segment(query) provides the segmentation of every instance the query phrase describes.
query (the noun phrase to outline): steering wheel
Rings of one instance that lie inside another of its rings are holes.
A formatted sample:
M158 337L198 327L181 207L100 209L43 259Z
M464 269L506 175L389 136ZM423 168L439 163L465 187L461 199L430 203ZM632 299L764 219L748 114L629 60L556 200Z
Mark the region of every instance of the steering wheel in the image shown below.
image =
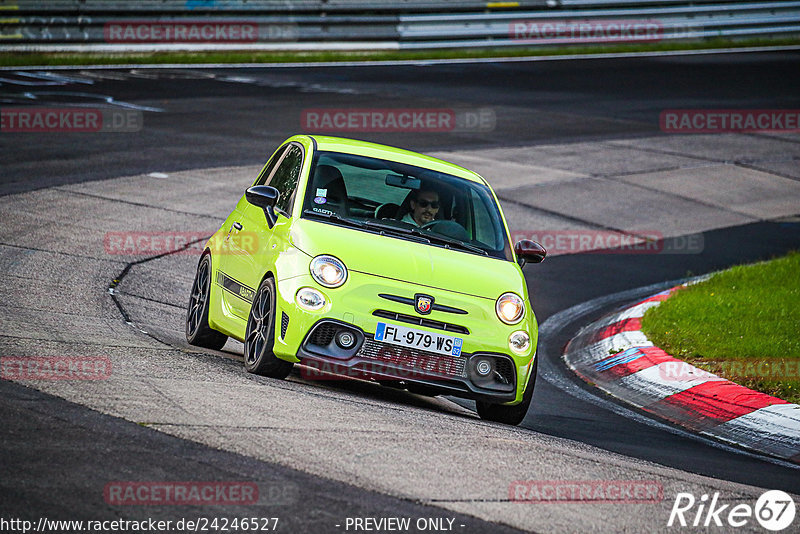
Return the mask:
M449 220L435 220L421 226L421 230L427 230L434 231L445 236L464 241L469 241L469 236L466 230L462 225L455 221Z

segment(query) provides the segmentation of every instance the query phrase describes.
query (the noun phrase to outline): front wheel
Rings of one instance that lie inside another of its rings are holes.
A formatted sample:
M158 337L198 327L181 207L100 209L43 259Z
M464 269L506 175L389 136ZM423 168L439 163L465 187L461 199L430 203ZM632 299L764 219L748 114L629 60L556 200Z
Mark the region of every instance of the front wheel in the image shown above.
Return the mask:
M526 389L523 395L523 399L519 404L510 406L499 404L493 404L483 401L476 401L477 411L481 419L497 422L510 425L519 425L524 419L528 411L532 398L537 374L538 364L538 358L535 358L534 363Z
M210 288L211 280L211 256L207 253L199 262L191 293L187 313L185 328L186 338L189 344L211 349L218 350L224 346L229 337L211 328L208 322Z
M244 365L248 372L279 379L285 379L293 368L293 363L278 358L273 354L275 323L275 300L276 292L273 278L266 278L259 287L252 305L247 324L244 348Z

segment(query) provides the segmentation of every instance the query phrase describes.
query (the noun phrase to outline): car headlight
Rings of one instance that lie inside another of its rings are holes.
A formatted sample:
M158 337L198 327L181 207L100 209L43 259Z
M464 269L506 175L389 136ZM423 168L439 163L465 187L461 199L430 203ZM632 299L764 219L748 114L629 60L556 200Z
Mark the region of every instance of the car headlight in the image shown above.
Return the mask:
M517 354L521 355L526 353L530 346L530 339L529 335L526 331L520 330L510 334L508 341L510 349Z
M299 289L295 298L297 305L301 308L308 311L315 311L319 310L325 306L326 302L324 295L316 289L309 287L304 287Z
M509 292L502 295L496 300L496 314L500 320L507 324L516 324L523 318L525 311L524 300L514 293Z
M326 287L333 288L339 287L344 284L347 279L347 270L343 262L332 256L328 255L321 255L316 257L311 261L310 270L312 276L316 282Z

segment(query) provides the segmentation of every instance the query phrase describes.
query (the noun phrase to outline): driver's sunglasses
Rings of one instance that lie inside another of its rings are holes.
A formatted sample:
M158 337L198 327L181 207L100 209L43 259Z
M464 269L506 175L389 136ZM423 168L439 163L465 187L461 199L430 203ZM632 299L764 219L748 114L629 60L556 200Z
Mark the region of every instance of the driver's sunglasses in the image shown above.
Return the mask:
M439 209L440 205L438 201L429 201L422 199L416 201L419 207L424 208L422 209L429 207L429 206L434 209Z

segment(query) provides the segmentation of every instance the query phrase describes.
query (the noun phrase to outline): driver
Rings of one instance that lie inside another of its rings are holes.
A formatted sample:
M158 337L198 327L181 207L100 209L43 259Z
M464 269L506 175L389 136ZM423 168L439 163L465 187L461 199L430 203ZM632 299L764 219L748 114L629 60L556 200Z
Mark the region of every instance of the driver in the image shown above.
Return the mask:
M411 224L418 226L422 226L435 220L437 214L439 209L439 195L437 191L428 189L411 190L410 205L411 211L402 218L402 221Z

